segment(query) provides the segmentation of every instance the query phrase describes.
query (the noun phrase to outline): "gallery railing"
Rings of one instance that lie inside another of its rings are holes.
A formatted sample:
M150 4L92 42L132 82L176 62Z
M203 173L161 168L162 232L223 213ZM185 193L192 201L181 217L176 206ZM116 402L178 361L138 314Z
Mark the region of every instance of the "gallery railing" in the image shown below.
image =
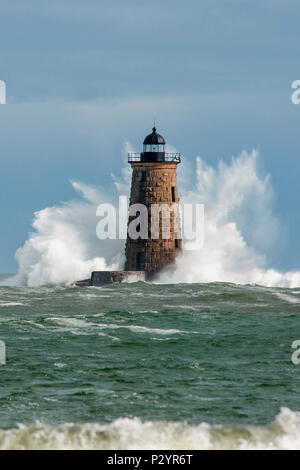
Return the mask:
M160 159L157 161L162 162L175 162L180 163L181 161L181 154L179 153L164 153L164 156L162 160ZM129 163L134 162L142 162L147 160L143 160L143 154L141 153L128 153L128 161Z

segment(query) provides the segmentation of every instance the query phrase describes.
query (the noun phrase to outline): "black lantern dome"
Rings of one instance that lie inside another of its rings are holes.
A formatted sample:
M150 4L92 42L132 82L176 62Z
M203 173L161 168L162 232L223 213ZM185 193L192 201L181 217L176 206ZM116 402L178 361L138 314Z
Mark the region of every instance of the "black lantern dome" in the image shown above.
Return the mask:
M147 162L160 162L165 161L165 140L161 135L156 132L156 128L153 126L153 132L145 137L143 144L143 152L141 156L142 157L142 161Z
M156 132L156 128L154 127L152 128L153 132L145 137L143 144L146 145L155 145L160 144L165 145L165 141L163 137L159 134Z

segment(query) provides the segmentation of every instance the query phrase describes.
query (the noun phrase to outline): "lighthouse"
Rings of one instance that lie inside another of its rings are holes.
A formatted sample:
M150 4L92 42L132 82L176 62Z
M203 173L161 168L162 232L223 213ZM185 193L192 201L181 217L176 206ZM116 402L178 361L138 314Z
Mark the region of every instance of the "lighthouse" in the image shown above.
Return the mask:
M156 276L162 269L171 267L175 260L177 255L181 252L182 246L177 178L177 168L181 161L180 153L165 153L165 147L166 143L163 137L157 133L157 129L153 127L152 132L144 138L142 153L128 153L128 161L132 168L132 177L130 199L130 208L140 204L147 208L148 228L147 236L131 237L129 228L134 217L129 212L128 225L128 230L125 253L126 257L125 271L144 271L148 280Z
M123 282L153 280L162 270L171 269L177 256L182 251L181 225L179 207L179 201L177 179L177 168L181 161L180 153L165 153L165 140L153 126L152 133L146 136L143 143L143 153L128 153L128 161L132 168L132 175L130 199L128 214L128 227L125 251L126 259L124 271L95 271L91 273L91 278L75 282L76 286L100 286L104 284L110 284Z

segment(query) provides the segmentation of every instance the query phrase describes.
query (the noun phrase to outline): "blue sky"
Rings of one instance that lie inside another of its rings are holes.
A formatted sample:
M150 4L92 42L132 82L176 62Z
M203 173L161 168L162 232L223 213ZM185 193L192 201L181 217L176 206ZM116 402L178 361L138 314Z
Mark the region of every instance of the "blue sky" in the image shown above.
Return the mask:
M108 0L1 0L0 57L0 79L7 83L7 105L0 105L1 179L0 187L1 215L0 248L0 272L16 272L15 251L26 240L35 211L76 197L68 180L73 179L94 184L109 184L111 172L118 173L125 138L138 148L156 116L159 129L168 142L184 153L186 160L201 155L209 164L216 164L221 157L226 161L243 150L260 149L262 171L270 173L276 195L275 210L287 235L286 247L274 252L272 262L275 267L285 269L300 268L300 252L298 242L300 237L299 190L300 163L299 152L300 107L291 103L291 82L300 78L298 45L300 38L299 18L300 4L295 0L159 0Z

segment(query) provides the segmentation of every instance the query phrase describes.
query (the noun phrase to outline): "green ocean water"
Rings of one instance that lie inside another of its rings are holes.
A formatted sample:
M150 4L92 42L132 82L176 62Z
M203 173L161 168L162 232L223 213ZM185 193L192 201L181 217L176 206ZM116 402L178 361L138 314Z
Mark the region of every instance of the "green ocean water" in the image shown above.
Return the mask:
M59 286L30 287L0 286L0 339L6 343L6 365L0 365L0 448L181 448L300 447L300 366L292 363L292 342L299 339L300 289L267 288L258 286L240 286L224 283L160 285L145 283L133 283L94 288Z

